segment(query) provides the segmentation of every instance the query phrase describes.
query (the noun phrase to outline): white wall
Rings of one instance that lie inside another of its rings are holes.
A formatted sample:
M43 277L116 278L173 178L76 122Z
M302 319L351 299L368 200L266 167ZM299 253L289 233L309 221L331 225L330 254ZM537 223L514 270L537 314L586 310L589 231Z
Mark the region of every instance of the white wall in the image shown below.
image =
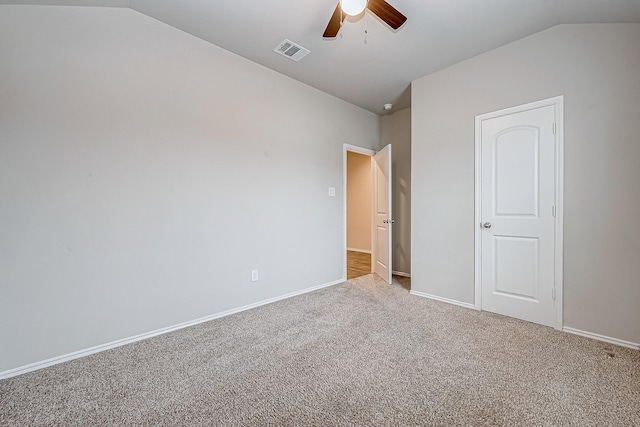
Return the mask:
M640 147L638 136L640 117L640 24L560 25L458 64L412 83L412 202L412 289L472 304L474 296L474 121L476 115L559 95L565 95L564 326L640 343L640 206Z
M378 149L379 117L128 9L30 6L0 6L0 355L1 371L334 281L343 278L343 143ZM250 283L250 270L260 269L260 281ZM329 186L339 189L335 198L326 196Z
M372 170L371 166L372 158L370 156L348 151L347 154L347 249L365 252L371 252L372 246L371 244L372 198L373 189L372 184Z
M392 216L395 221L392 231L393 247L393 271L407 274L411 274L411 107L381 117L380 128L382 146L392 143Z

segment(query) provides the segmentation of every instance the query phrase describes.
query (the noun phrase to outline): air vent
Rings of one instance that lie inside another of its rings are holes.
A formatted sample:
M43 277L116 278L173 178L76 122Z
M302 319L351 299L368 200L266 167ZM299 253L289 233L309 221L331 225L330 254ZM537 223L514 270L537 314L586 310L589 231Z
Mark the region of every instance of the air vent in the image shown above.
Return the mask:
M273 51L297 62L310 53L310 51L294 43L287 39L286 39L278 45Z

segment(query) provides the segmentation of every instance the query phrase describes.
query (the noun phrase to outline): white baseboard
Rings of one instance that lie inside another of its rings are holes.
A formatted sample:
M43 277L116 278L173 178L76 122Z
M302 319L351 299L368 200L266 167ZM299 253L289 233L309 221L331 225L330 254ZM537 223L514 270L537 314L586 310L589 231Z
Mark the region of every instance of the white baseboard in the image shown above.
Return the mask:
M373 251L369 250L354 248L349 248L348 246L347 251L359 252L362 253L371 254L372 252Z
M412 276L408 273L397 271L392 271L392 274L395 275L399 276L404 277L410 278Z
M594 333L580 330L569 327L563 327L562 331L573 334L601 341L636 350L640 350L640 344ZM466 303L446 298L436 296L412 290L410 294L435 300L468 308L475 309L475 304Z
M196 325L205 322L230 315L268 304L314 291L341 283L345 282L345 278L333 281L258 302L204 317L137 335L103 344L56 357L0 372L0 379L4 379L16 376L48 367L100 352L132 343L177 330Z
M640 344L598 334L590 332L584 331L569 327L563 327L562 331L569 333L593 339L633 349L640 350Z
M411 289L410 294L421 297L428 298L434 300L451 304L471 309L475 309L475 304L467 303L455 300L428 294L412 290Z

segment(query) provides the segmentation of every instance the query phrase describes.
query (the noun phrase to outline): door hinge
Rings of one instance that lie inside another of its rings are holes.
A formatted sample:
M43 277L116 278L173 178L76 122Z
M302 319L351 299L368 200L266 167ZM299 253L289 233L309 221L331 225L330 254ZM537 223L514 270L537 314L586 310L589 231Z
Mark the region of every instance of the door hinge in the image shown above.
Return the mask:
M554 206L556 205L552 206L552 216L555 217L556 217L556 206Z
M553 134L556 134L557 130L556 132L556 124L554 121L553 126Z
M556 290L554 287L552 290L552 299L555 300L556 300Z

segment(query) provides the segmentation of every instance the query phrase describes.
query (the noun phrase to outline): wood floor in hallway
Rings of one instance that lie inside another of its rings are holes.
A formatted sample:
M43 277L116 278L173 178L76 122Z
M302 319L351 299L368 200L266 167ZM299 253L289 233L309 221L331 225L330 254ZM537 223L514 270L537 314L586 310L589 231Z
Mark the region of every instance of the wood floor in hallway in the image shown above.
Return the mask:
M347 279L358 277L371 273L371 254L347 250Z

